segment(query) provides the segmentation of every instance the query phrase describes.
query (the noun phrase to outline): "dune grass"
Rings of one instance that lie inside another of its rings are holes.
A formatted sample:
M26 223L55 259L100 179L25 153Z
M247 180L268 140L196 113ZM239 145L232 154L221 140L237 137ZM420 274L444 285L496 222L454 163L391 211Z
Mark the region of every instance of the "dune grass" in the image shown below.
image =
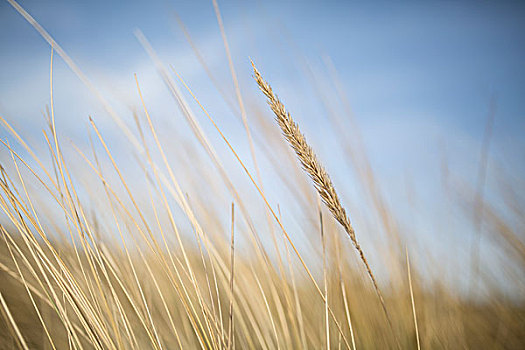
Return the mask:
M389 208L361 143L357 126L343 131L340 116L327 115L327 123L339 126L335 135L356 170L357 180L369 197L356 205L374 213L384 236L367 229L358 230L360 241L368 235L367 255L358 241L348 213L328 173L296 123L300 115L294 114L295 121L254 65L254 76L271 109L261 108L263 96L259 94L246 104L244 98L256 89L242 91L232 60L217 2L214 3L234 85L230 91L239 105L237 113L247 137L247 145L233 143L219 119L212 115L174 68L165 68L142 33L136 33L170 91L195 142L186 144L156 124L136 75L137 108L128 126L63 50L16 2L9 0L51 44L50 101L41 143L36 147L0 115L0 121L7 136L2 141L0 176L0 349L322 349L456 349L519 349L525 346L525 307L523 296L509 298L503 285L481 269L477 273L487 289L480 299L463 294L444 278L439 260L433 264L431 254L412 241L408 232L402 232L394 211ZM88 143L65 139L56 120L53 93L53 54L55 50L97 97L121 130L126 154L112 150L116 140L97 124L97 116L88 117ZM479 209L496 245L506 252L504 263L513 274L514 288L523 288L525 264L523 207L507 196L505 216L488 202ZM467 213L478 204L468 200L476 190L463 183L447 188ZM262 173L274 173L289 201L278 204ZM242 159L240 148L249 148L250 161ZM206 122L216 134L208 135L200 124ZM338 88L335 71L329 80ZM271 123L271 111L277 123ZM224 86L221 95L229 93Z

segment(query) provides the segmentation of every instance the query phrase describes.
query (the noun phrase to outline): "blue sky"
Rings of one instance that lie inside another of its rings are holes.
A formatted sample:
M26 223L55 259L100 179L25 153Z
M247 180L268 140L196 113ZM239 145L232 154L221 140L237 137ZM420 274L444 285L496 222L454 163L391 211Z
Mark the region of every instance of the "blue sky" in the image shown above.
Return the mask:
M220 4L242 82L250 89L248 57L252 57L266 72L275 85L281 86L280 76L293 83L303 75L298 57L303 54L314 65L322 65L320 58L324 53L331 57L342 79L356 115L365 133L369 127L376 131L378 123L419 123L423 120L462 132L480 141L491 95L497 95L497 115L495 129L495 144L501 146L502 150L523 158L521 135L525 127L525 102L522 97L525 86L525 74L523 66L525 55L524 20L525 4L503 2L440 2L421 4L417 2L379 2L363 4L356 2L225 2ZM203 73L174 20L173 11L177 11L211 64L221 65L225 62L218 29L211 3L204 1L175 1L129 2L21 1L22 5L49 31L93 81L107 72L125 77L150 61L133 35L133 29L140 28L166 60L177 59L188 80ZM2 56L0 90L3 96L18 93L17 89L28 89L19 82L47 79L49 47L30 26L4 1L0 6ZM3 111L14 112L4 97L0 101ZM35 90L35 99L48 94L44 85L40 96Z
M307 69L325 85L326 67L322 57L330 57L339 74L372 163L386 196L412 230L419 232L427 244L448 246L451 241L463 246L469 240L464 219L455 218L441 183L442 160L446 159L452 172L463 180L475 186L483 133L492 97L497 101L487 180L487 196L497 189L499 168L511 175L518 197L523 199L525 167L525 47L525 3L504 1L422 2L284 1L219 1L241 86L248 96L259 96L251 79L249 57L253 59L292 112L319 153L338 186L343 187L351 198L355 184L348 180L350 168L341 161L344 154L333 141L333 130L323 121L326 110L317 96ZM174 15L175 10L185 24L210 67L232 89L227 63L211 1L20 1L21 5L57 40L90 79L132 124L129 108L139 105L132 73L138 73L148 103L161 124L170 122L166 110L177 109L156 73L153 64L133 34L139 28L149 40L164 62L172 64L189 82L237 145L246 145L243 130L214 89L177 24ZM0 6L0 114L32 137L37 138L43 123L40 112L49 101L49 46L29 24L5 1ZM119 133L97 101L58 57L55 62L55 101L57 118L61 131L73 138L86 134L87 115L92 115L109 132ZM417 218L412 214L413 208L406 204L407 186L416 192L420 204ZM445 241L439 217L448 216L450 231ZM212 135L214 131L203 121L204 128ZM250 153L239 147L246 160ZM186 137L181 129L179 136Z

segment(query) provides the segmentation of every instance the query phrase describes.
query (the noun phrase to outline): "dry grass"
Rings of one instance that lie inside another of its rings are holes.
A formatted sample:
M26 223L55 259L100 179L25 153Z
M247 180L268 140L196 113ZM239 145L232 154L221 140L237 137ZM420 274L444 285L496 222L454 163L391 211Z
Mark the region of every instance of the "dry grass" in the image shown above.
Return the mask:
M522 349L525 343L525 301L521 293L507 294L508 290L523 290L525 263L524 211L513 190L503 195L504 211L488 202L480 209L492 245L502 254L502 268L497 278L480 268L479 283L487 288L478 300L463 294L445 278L444 267L430 249L414 243L415 232L400 232L394 211L389 208L364 151L347 140L335 115L328 122L339 126L335 136L344 148L372 205L358 204L365 211L375 213L384 237L359 225L362 243L371 238L366 258L332 181L287 110L254 67L256 81L265 94L281 130L316 187L314 191L268 115L255 103L243 103L250 90L242 92L230 57L230 71L236 83L229 90L226 84L220 94L238 99L238 116L247 135L254 172L238 152L242 146L229 139L226 130L204 107L184 80L173 70L166 70L143 35L137 33L181 111L173 128L164 127L150 111L137 77L137 107L133 125L127 125L55 41L26 12L22 12L101 102L123 135L110 134L97 124L98 115L88 119L88 144L62 141L69 136L60 129L53 99L53 56L50 68L50 99L41 143L28 141L5 117L0 121L8 137L2 138L0 181L0 349L330 349L421 348ZM468 218L476 204L469 200L475 192L468 184L451 179L448 190ZM177 82L178 78L217 135L207 135L199 123L202 114L194 112ZM275 188L262 186L263 174L275 174ZM188 132L190 139L173 137L182 129ZM452 277L459 280L470 272L454 272ZM370 269L384 261L385 271ZM354 127L347 131L358 138L358 129ZM126 153L115 151L115 145L126 149ZM488 265L480 254L480 267ZM280 197L274 194L282 189L286 194ZM360 256L348 244L348 236ZM509 179L507 184L510 189L516 188Z
M303 168L308 174L313 181L314 185L322 200L334 217L342 226L350 238L362 261L372 281L387 317L388 314L384 300L374 275L360 245L357 240L355 231L345 210L341 203L329 176L318 160L316 155L305 139L298 126L293 119L282 103L274 93L270 85L264 81L264 80L252 61L252 65L254 72L254 77L259 87L269 101L267 101L284 136L297 155Z

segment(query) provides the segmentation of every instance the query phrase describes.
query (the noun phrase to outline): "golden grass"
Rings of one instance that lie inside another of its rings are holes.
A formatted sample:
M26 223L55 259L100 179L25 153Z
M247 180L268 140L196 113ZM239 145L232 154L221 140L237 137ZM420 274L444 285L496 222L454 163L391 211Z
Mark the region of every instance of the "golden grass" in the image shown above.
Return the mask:
M312 180L317 191L322 200L334 217L342 226L350 238L362 261L372 281L386 314L388 315L383 297L380 290L375 277L360 245L357 240L354 228L352 226L344 208L340 203L340 200L329 176L318 160L316 155L305 139L298 126L293 119L282 103L274 93L270 85L264 81L264 80L252 61L255 79L260 89L268 99L267 101L284 136L298 157L304 170L306 171Z
M223 126L208 111L178 73L165 68L141 32L136 34L153 61L183 115L175 126L180 129L184 120L195 142L186 144L158 125L136 76L137 104L141 106L133 116L137 128L127 125L50 35L13 0L9 1L51 44L50 101L41 145L34 146L6 118L0 117L4 130L12 136L2 142L0 177L0 349L312 349L429 348L520 349L525 343L525 310L523 297L511 298L504 295L505 287L523 287L524 252L523 209L516 199L504 197L509 212L502 215L489 203L484 204L481 211L495 245L506 252L504 264L515 285L503 286L482 270L478 272L488 290L480 301L466 297L444 279L440 264L431 265L431 255L398 231L394 213L388 208L364 152L345 142L340 129L337 134L373 204L365 209L375 212L390 239L372 239L376 255L363 253L347 213L326 171L287 110L254 67L256 81L266 97L285 138L314 184L313 190L279 136L279 131L267 122L272 119L254 104L244 103L242 94L230 52L228 56L241 121L247 135L255 172L249 168ZM120 128L128 155L112 148L122 139L99 127L96 116L88 118L89 146L63 141L65 136L56 117L53 90L53 52L57 52L95 95ZM266 163L290 197L287 202L276 203L263 188L258 166ZM468 213L475 204L466 200L474 190L462 183L451 190ZM220 143L213 143L199 123L201 117L212 126ZM375 257L386 261L387 272L370 269ZM214 2L225 48L229 52L218 4ZM192 103L186 101L178 81L192 98ZM358 253L359 259L346 241L348 236ZM357 127L347 131L358 138ZM199 114L191 109L193 102L199 107ZM361 240L374 232L363 231ZM128 164L131 153L136 163ZM334 117L330 122L342 126ZM315 198L321 198L326 209Z

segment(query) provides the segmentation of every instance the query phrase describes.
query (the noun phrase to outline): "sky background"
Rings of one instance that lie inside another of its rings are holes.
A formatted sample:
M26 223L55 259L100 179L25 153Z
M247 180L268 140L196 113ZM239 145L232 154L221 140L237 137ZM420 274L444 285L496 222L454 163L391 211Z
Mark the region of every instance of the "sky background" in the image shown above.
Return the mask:
M443 161L454 176L475 188L483 135L492 99L496 108L489 154L486 197L497 204L498 185L503 175L523 205L525 164L525 6L523 2L489 1L389 2L311 1L219 1L242 91L247 100L264 106L251 77L251 57L297 120L332 175L335 185L343 188L351 208L358 207L349 165L342 161L344 152L334 140L334 130L325 122L326 108L318 97L323 93L330 102L334 91L325 78L327 74L326 57L330 58L339 75L373 168L388 201L405 224L428 246L441 247L441 255L451 259L466 259L467 255L449 251L452 242L463 248L469 242L472 228L450 203L450 194L442 187ZM186 79L238 148L244 159L250 158L243 128L214 88L176 21L176 14L183 21L207 64L232 96L233 87L212 1L21 1L21 5L48 31L129 124L134 123L130 111L140 106L133 75L137 74L151 113L160 125L170 125L177 107L158 75L152 62L134 34L139 28L165 63L172 65ZM41 112L49 102L49 67L50 47L30 25L6 2L0 2L0 114L31 139L38 139L45 124ZM101 128L117 140L120 132L96 99L57 55L54 70L55 113L60 132L73 139L85 139L88 114L93 116ZM115 141L114 148L123 158L127 157L126 144ZM181 128L173 138L190 139L187 129ZM219 143L217 136L203 118L203 128ZM415 194L415 201L408 201L409 193Z

